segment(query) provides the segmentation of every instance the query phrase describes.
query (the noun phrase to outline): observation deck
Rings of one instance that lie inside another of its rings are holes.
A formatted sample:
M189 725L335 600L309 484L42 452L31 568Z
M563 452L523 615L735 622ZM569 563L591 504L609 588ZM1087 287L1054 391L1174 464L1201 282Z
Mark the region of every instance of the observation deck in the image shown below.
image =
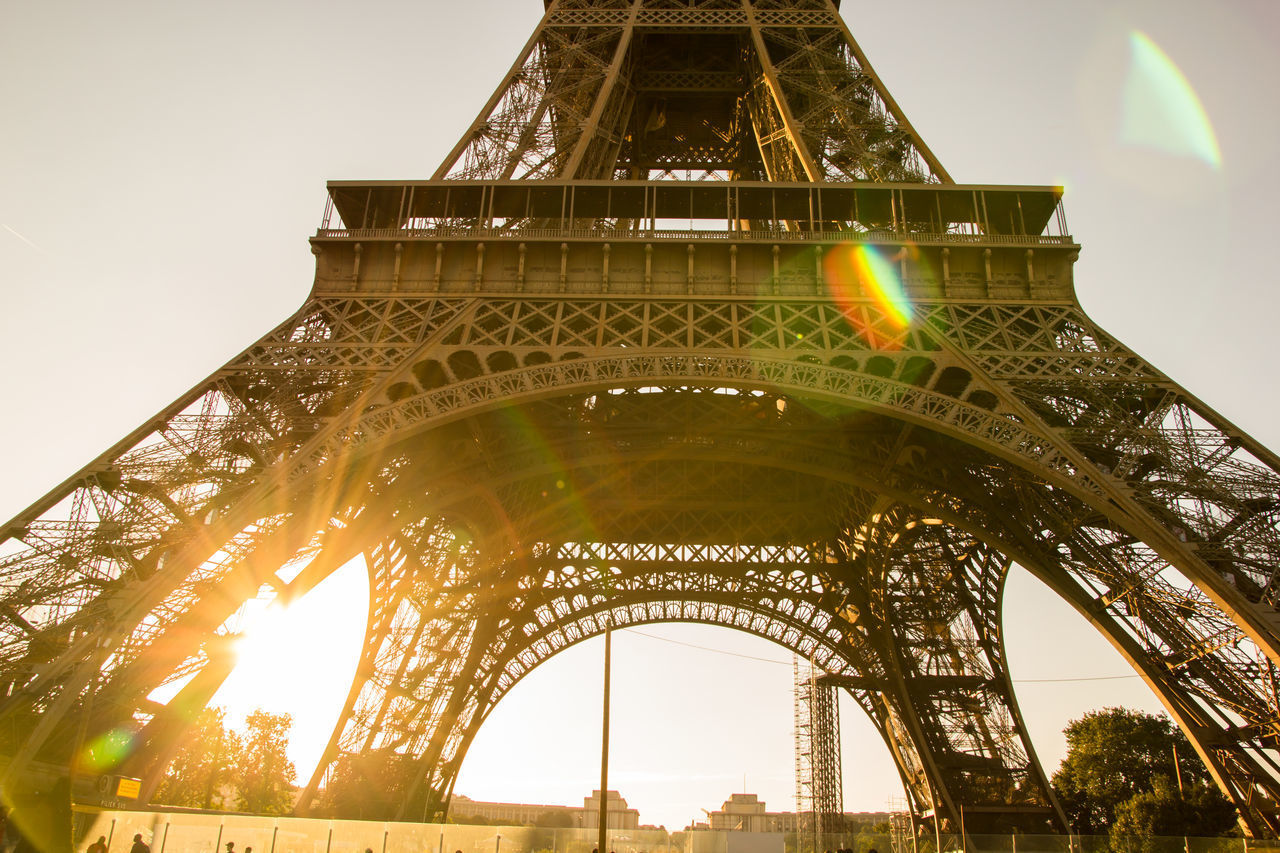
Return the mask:
M746 294L798 297L824 294L824 253L865 244L897 264L907 293L932 296L1070 299L1070 269L1079 249L1068 231L1060 187L881 183L778 183L723 181L424 181L330 181L322 222L311 243L318 257L317 290L508 291L674 293L708 296Z

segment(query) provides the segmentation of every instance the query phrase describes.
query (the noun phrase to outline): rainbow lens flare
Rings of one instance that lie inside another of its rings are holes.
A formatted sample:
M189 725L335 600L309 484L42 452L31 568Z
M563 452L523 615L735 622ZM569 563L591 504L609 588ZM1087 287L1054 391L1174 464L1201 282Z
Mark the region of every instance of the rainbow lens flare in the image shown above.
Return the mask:
M890 257L876 247L863 244L842 244L831 248L823 257L823 264L826 286L848 321L866 337L873 348L894 348L900 333L909 326L913 316L913 307L903 285L898 265L907 249L903 248Z
M99 736L85 746L80 758L82 768L90 772L99 772L118 766L131 753L135 735L129 729L117 728Z
M1131 56L1129 72L1124 86L1121 138L1124 143L1198 160L1217 170L1222 164L1222 157L1212 125L1199 98L1183 73L1164 51L1146 34L1135 30L1130 37Z
M891 320L901 327L907 327L911 318L912 308L895 265L874 248L864 245L858 245L854 251L854 262L857 273L864 288Z

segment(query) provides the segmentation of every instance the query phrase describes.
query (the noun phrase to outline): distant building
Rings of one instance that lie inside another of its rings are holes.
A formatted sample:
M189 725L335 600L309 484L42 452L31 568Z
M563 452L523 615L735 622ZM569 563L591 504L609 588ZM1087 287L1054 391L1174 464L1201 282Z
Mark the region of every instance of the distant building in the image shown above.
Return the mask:
M599 828L600 792L596 789L590 797L585 797L583 807L574 806L477 801L462 795L455 795L451 798L449 812L451 817L461 820L473 819L496 825L521 826L538 824L579 828ZM607 796L609 829L639 829L639 810L629 808L617 791L609 790Z
M686 827L686 831L708 830L738 832L793 833L798 830L797 814L792 811L768 812L765 803L759 800L758 795L749 793L731 794L718 811L707 812L707 820L694 822ZM871 825L889 821L891 815L887 812L844 812L845 819L852 823Z
M536 823L551 815L562 816L563 825L574 827L583 827L583 809L573 806L476 801L462 795L455 795L450 800L449 814L456 818L478 818L490 823L512 826L522 826Z
M761 832L770 831L767 827L766 803L759 801L757 794L745 793L732 794L719 811L709 812L709 829L742 832Z
M890 812L846 812L843 814L847 821L855 822L869 826L890 822L892 815Z
M628 808L625 800L616 791L610 790L606 792L607 824L608 829L639 829L639 810ZM591 796L584 798L583 815L585 828L598 828L600 824L599 820L601 803L599 790L594 790Z
M749 793L739 793L731 795L718 811L707 812L708 818L707 822L696 822L687 829L694 830L710 830L740 832L795 832L797 823L795 812L768 812L765 803L759 800L758 795Z

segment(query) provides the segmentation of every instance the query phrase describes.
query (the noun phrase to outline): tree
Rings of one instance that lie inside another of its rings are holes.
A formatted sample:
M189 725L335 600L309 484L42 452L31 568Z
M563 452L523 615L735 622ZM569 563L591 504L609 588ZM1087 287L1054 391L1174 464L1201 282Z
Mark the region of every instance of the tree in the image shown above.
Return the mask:
M1173 805L1172 798L1177 798L1180 807L1201 816L1176 835L1219 835L1230 829L1230 821L1224 826L1219 819L1224 809L1234 817L1234 809L1214 786L1207 771L1180 730L1167 718L1121 708L1108 708L1072 721L1065 730L1069 752L1051 780L1074 831L1086 834L1103 834L1117 825L1118 816L1124 814L1126 831L1145 835L1172 825L1163 817ZM1180 772L1187 799L1180 798L1176 780ZM1175 747L1179 763L1174 765Z
M239 736L225 727L225 710L217 707L210 707L203 710L176 754L154 796L155 801L171 805L210 809L227 807L231 798L229 790L235 783L235 769L238 764L243 744Z
M1235 825L1236 814L1233 806L1219 791L1203 782L1198 782L1188 787L1184 781L1183 791L1179 791L1176 782L1164 776L1157 776L1151 791L1138 794L1118 806L1116 810L1117 817L1111 831L1113 836L1151 837L1156 836L1218 836L1231 832Z
M358 755L343 756L335 763L332 777L325 789L322 810L324 814L345 819L391 820L396 818L415 778L415 764L410 757L383 748ZM405 803L406 814L419 815L423 812L425 786L419 786L419 792L412 802Z
M574 816L567 810L563 809L551 809L540 814L535 818L534 823L535 827L548 828L571 828L575 826Z
M296 771L286 752L292 717L288 714L277 714L258 709L247 715L244 737L237 768L237 801L240 809L257 814L285 814L293 808L293 782Z

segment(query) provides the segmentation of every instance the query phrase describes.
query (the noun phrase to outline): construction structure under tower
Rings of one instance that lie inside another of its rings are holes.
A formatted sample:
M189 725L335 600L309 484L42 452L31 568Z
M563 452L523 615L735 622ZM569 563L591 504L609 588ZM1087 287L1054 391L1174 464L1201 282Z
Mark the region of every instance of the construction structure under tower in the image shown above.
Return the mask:
M811 663L804 663L797 657L793 657L794 691L797 830L800 836L799 850L803 850L809 844L814 853L831 845L823 839L843 832L845 828L842 792L842 771L836 686L823 680L823 673Z

